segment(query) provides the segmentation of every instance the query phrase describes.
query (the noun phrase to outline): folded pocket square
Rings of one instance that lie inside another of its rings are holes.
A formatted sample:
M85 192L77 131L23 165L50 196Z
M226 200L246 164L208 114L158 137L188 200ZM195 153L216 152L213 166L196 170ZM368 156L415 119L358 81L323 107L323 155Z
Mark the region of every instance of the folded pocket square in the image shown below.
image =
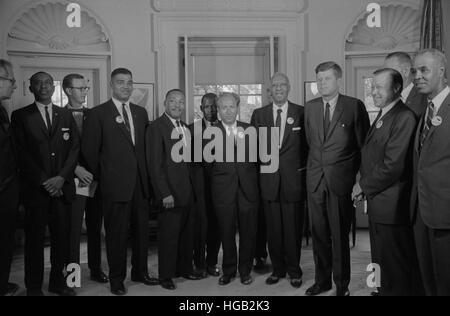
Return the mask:
M295 127L297 128L293 128L292 131L299 131L303 128L299 127Z
M70 128L62 128L62 131L65 132L70 131Z

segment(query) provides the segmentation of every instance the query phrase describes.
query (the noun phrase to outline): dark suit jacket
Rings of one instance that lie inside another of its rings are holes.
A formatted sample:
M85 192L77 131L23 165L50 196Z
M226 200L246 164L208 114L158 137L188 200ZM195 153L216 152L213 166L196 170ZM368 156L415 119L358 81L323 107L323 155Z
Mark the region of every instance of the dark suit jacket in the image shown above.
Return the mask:
M343 95L339 95L336 107L327 137L325 138L323 125L324 117L324 107L322 98L318 98L307 103L305 109L305 123L306 135L309 146L309 154L307 168L307 186L309 192L315 192L323 176L324 176L331 190L336 194L341 196L351 194L360 165L361 152L370 124L367 112L363 102L357 99Z
M427 96L423 94L420 94L416 86L414 86L409 95L407 99L405 104L416 114L416 118L419 120L426 110L428 105Z
M424 116L422 116L416 135L414 149L414 183L412 197L412 210L413 220L415 220L417 205L425 224L429 227L435 229L450 229L450 178L449 174L450 166L450 143L449 139L450 131L450 94L443 103L438 114L443 120L442 125L438 126L432 126L421 152L419 154L419 144L421 132L424 124Z
M235 156L234 162L227 162L227 151L226 144L228 135L221 121L215 126L221 130L223 137L223 148L216 148L216 155L223 157L221 162L215 161L212 166L212 195L215 205L221 205L230 203L235 198L239 188L240 187L248 201L258 203L259 201L258 174L258 163L250 161L250 150L249 137L246 137L245 148L245 162L237 162L237 151L235 147ZM245 130L252 125L237 121L237 127ZM234 134L232 136L231 142L234 143Z
M12 137L9 122L5 125L0 123L0 207L3 208L15 207L18 205L19 193L19 189L17 179L17 168L13 148Z
M135 144L133 144L131 136L123 122L119 123L116 118L121 116L112 100L109 101L90 110L87 115L83 128L82 149L82 155L87 164L88 169L99 183L102 196L105 200L115 202L128 202L132 200L137 182L140 178L144 197L149 198L148 176L145 157L146 153L145 134L148 123L148 117L145 109L135 104L130 104L135 130Z
M412 155L414 135L417 124L415 113L400 101L378 122L383 122L381 127L372 126L367 137L365 144L362 150L361 177L360 184L368 200L368 214L372 222L383 224L406 224L410 222L409 213L409 204L412 181Z
M191 172L191 164L187 162L176 163L172 158L171 154L173 146L181 140L181 138L172 140L171 137L172 133L175 128L171 121L165 113L161 117L152 122L147 132L147 163L156 200L156 202L161 204L163 199L172 195L175 200L175 206L176 208L189 206L194 199L192 187ZM183 123L184 128L188 126Z
M15 145L17 150L18 164L20 172L24 202L26 206L37 206L44 205L48 202L49 196L47 192L42 185L47 179L57 176L61 176L66 180L62 190L63 191L65 200L69 203L75 199L74 170L77 164L79 152L79 137L76 124L70 112L53 104L52 130L49 136L48 130L36 104L33 104L14 112L12 116L12 126Z
M306 188L306 164L308 148L306 141L304 122L304 107L289 102L287 117L294 119L294 124L286 124L282 146L279 152L279 168L277 172L272 174L262 173L259 175L262 198L269 201L275 201L281 199L286 202L298 202L305 198ZM270 144L271 136L270 128L275 126L273 112L273 105L271 104L262 108L255 110L252 117L251 124L257 128L264 127L268 129L268 133L267 140L263 140Z

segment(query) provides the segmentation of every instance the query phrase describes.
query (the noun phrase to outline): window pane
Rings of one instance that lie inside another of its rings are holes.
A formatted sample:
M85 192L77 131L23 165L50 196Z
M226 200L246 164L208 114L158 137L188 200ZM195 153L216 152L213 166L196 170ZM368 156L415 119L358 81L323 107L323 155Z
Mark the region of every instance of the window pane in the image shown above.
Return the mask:
M262 97L260 96L242 96L241 99L240 113L239 117L240 121L248 123L250 123L252 114L253 114L254 110L261 107L262 103Z
M194 86L194 95L204 95L206 92L206 90L204 86Z
M61 85L61 81L54 81L55 90L53 95L52 98L52 103L60 107L62 107L67 103L62 103L64 102L63 97L62 89ZM67 98L65 94L64 93L64 98L65 96L67 101Z
M240 94L245 95L260 95L262 91L262 86L261 84L257 84L255 85L241 85L240 88Z
M218 88L218 92L221 93L226 92L230 92L239 94L239 86L237 85L219 85Z
M379 110L375 107L374 102L372 95L372 90L373 78L364 78L364 102L366 106L366 108L369 114L369 116L371 123L373 123L377 116Z
M194 99L194 119L195 121L203 118L203 115L200 108L201 104L201 102L202 96L195 96Z

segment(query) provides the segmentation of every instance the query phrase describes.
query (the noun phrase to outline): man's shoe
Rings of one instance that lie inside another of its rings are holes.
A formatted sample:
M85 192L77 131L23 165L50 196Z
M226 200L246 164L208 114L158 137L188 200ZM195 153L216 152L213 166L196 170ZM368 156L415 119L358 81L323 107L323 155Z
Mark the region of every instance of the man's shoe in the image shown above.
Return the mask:
M211 266L208 266L207 269L207 273L212 276L214 277L218 277L220 276L220 272L219 268Z
M249 285L253 283L253 277L252 279L251 275L247 275L245 276L241 276L241 283L244 285Z
M176 287L173 281L171 280L173 279L163 279L165 280L160 280L160 284L164 289L171 290L175 290L176 288Z
M224 286L229 284L236 276L237 275L234 274L230 275L223 275L219 280L219 285Z
M183 274L182 277L189 280L200 280L204 278L198 273L194 272L190 272L190 273Z
M90 279L95 282L103 284L105 284L109 282L109 278L108 277L104 272L100 270L100 271L95 272L91 272L91 274Z
M127 294L127 290L124 285L123 283L119 283L121 284L111 285L111 293L114 295L119 296L123 296Z
M41 291L43 290L27 290L27 296L34 297L41 297L45 296L43 292Z
M348 288L344 289L338 289L336 295L336 296L341 297L346 296L350 296L350 290L349 292Z
M131 277L132 282L141 283L148 286L155 286L160 284L160 283L159 279L151 277L149 275L145 275L141 277Z
M270 277L266 279L265 283L268 285L272 285L277 284L280 280L282 278L274 275L271 275Z
M69 297L73 297L77 295L75 291L72 289L67 287L64 287L60 288L49 288L49 292L55 294L60 295L58 296Z
M307 289L305 293L306 296L315 296L320 294L331 290L332 288L331 286L327 287L321 287L320 285L316 284L314 284L314 285Z
M257 257L256 262L254 266L254 270L256 271L260 271L265 269L266 267L266 259L262 258L258 258Z
M16 284L12 283L8 283L6 288L5 292L0 295L3 296L14 296L16 294L20 287Z
M292 287L297 288L297 289L301 287L302 283L302 278L294 278L292 279L291 279L290 283Z

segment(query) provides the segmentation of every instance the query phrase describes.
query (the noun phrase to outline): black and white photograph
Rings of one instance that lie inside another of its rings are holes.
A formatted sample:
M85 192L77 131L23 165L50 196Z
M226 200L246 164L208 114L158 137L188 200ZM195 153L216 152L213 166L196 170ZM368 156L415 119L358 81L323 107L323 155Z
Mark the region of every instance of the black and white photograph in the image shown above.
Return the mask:
M450 0L4 0L0 0L0 296L136 296L155 297L155 305L168 306L156 297L168 298L173 312L218 313L232 311L276 312L286 301L295 308L294 296L450 296Z

